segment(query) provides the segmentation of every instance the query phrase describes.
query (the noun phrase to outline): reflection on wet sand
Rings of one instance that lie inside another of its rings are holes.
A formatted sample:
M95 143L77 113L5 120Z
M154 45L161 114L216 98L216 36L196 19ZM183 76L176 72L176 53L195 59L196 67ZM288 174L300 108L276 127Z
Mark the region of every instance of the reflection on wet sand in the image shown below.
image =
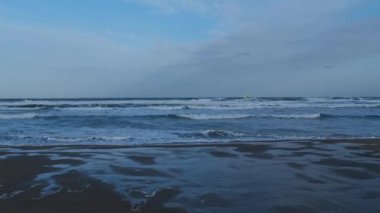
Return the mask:
M100 146L41 147L0 147L0 212L172 212L380 212L380 140L331 140L329 141L286 141L266 143L253 142L249 144L225 144L159 145L142 147Z

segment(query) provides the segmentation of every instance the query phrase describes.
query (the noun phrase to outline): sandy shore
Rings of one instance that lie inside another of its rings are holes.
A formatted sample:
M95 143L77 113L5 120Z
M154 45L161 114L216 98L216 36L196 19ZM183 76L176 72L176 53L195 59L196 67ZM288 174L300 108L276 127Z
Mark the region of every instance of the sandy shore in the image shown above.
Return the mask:
M17 212L82 212L197 212L373 212L380 212L380 140L326 140L324 141L289 141L222 144L163 145L136 147L113 146L29 147L0 147L0 212L12 213Z

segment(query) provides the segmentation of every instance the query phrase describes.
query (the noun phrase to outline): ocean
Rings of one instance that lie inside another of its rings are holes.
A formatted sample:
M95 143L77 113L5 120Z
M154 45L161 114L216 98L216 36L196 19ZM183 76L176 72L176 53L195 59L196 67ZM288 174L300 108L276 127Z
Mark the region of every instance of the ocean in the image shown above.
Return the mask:
M380 138L380 98L351 97L313 98L294 97L290 98L205 98L131 99L127 98L119 99L0 99L0 145L19 146L29 145L34 146L57 145L139 145L183 143L189 144L196 143L221 143L292 140L315 139L343 139Z

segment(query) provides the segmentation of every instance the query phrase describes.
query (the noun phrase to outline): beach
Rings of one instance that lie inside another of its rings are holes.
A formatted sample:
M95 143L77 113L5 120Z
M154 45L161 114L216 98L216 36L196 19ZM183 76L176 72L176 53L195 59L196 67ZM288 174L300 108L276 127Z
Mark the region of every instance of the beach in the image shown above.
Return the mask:
M162 212L321 212L380 212L380 140L346 140L310 140L259 142L243 143L239 142L206 144L162 144L139 146L93 146L89 145L77 146L1 146L0 151L0 212Z
M261 0L81 0L0 0L0 213L380 213L380 0L324 0Z

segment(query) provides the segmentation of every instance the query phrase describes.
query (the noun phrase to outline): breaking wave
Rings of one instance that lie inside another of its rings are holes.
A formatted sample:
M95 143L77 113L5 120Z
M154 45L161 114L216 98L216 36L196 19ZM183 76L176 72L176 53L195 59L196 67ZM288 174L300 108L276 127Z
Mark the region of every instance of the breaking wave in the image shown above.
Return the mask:
M129 114L124 115L110 114L97 115L91 114L84 114L80 115L76 114L66 114L56 115L36 113L21 113L17 114L0 114L0 120L23 119L56 119L90 117L98 119L103 118L107 119L112 118L125 119L129 118L142 119L175 119L198 120L222 120L245 119L253 118L260 119L336 119L340 118L363 119L380 119L380 115L349 115L329 114L321 113L299 114L270 114L266 115L242 114L143 114L139 115Z
M1 120L16 119L31 119L37 117L37 114L33 113L23 113L21 114L0 114L0 118Z
M207 130L205 131L200 131L202 132L198 133L204 137L209 138L218 138L235 137L240 137L244 136L244 134L231 131L225 130Z
M273 118L294 119L316 119L321 118L322 114L318 113L314 113L316 114L283 114L263 115L259 115L239 114L219 114L215 115L197 114L186 114L176 115L180 118L185 118L195 120L212 120L229 119L233 119L254 118Z
M276 115L262 116L265 117L276 118L293 119L317 119L322 117L322 114L320 113L316 113L314 114L288 114Z
M194 132L178 133L176 134L182 138L212 138L217 139L228 138L233 139L231 138L241 137L245 136L245 134L238 132L226 130L220 130L217 129L213 130L207 130Z
M175 115L180 118L184 118L194 120L212 120L229 119L236 119L247 118L251 117L251 115L245 114L217 114L213 115L207 114L181 114L179 115Z
M132 137L124 136L88 136L78 137L56 136L37 136L17 135L13 135L11 136L1 136L0 139L13 140L31 141L36 142L50 142L56 144L81 144L85 143L102 142L117 142L130 141L134 139Z
M121 108L144 108L160 110L179 110L183 109L206 110L238 110L261 109L282 109L305 108L380 108L380 99L376 98L344 98L340 97L332 98L311 98L291 97L289 98L219 98L189 99L130 99L108 100L88 100L84 99L76 100L67 100L63 99L57 100L24 100L12 101L0 100L0 107L12 109L16 108L35 109L56 109L79 108L91 109L92 108L102 108L106 109Z

